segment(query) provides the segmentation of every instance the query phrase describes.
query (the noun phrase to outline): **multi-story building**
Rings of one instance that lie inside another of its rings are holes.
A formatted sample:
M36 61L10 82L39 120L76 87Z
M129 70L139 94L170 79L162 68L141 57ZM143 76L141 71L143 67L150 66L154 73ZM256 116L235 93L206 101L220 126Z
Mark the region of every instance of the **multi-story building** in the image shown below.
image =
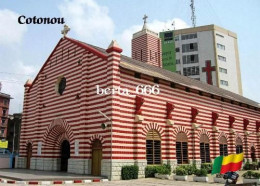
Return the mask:
M237 41L237 36L235 33L215 25L207 25L198 27L162 32L160 36L162 44L162 56L163 68L193 78L219 87L233 92L242 95L242 87L240 70L239 55Z
M10 99L11 99L10 95L3 93L0 92L0 117L1 119L0 124L1 122L0 127L0 140L6 138L7 128L8 118L8 114Z

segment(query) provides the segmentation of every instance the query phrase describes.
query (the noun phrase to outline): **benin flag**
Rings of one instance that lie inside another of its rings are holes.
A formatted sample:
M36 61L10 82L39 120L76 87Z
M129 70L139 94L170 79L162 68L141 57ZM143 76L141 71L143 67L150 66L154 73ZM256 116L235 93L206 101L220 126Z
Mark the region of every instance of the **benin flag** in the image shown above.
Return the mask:
M227 156L219 156L215 158L211 175L218 173L224 174L225 173L229 171L236 171L240 169L241 168L244 155L244 153L239 153L241 154L231 154Z

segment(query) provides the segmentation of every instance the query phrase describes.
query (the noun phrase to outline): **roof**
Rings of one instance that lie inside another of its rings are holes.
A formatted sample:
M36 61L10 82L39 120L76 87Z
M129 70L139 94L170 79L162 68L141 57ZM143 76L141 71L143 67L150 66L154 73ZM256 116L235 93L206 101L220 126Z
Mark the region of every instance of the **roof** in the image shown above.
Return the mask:
M228 35L234 38L237 38L237 34L231 31L216 25L212 24L211 25L207 25L195 27L180 29L174 30L174 34L176 35L183 34L188 34L198 32L208 31L212 31L215 30L227 35Z
M231 100L253 106L254 107L260 108L260 104L254 101L240 95L221 88L219 88L216 86L210 85L204 82L200 81L181 75L177 73L166 70L143 62L136 60L124 55L121 55L121 58L120 67L133 71L162 79L168 81L187 87L200 91L225 98ZM105 49L92 45L79 41L78 42L92 47L102 53L106 55L108 55L108 54Z
M12 99L10 95L8 94L7 94L0 92L0 97L9 98L7 99Z

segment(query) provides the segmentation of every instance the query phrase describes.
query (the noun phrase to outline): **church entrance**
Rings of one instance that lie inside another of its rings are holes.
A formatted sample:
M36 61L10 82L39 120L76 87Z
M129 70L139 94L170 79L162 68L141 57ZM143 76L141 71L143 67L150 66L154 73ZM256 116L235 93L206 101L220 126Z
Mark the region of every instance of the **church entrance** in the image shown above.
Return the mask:
M256 160L255 153L255 149L252 145L251 150L251 156L252 162L255 162Z
M67 172L68 166L68 160L70 157L70 143L66 140L65 139L62 143L61 148L61 171L63 172Z
M102 152L102 145L100 140L95 140L92 145L92 175L95 176L100 176L101 174L101 168Z
M32 155L32 144L30 143L28 143L27 148L27 161L26 168L29 169L30 169L30 163Z

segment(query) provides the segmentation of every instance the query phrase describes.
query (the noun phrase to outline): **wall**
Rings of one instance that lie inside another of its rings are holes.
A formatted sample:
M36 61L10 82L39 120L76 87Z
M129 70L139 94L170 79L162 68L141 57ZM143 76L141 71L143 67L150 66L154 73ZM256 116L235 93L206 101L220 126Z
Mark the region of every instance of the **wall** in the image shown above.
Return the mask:
M10 167L9 162L10 164L10 160L9 156L4 157L6 156L1 156L0 159L0 169L3 168L9 168Z

